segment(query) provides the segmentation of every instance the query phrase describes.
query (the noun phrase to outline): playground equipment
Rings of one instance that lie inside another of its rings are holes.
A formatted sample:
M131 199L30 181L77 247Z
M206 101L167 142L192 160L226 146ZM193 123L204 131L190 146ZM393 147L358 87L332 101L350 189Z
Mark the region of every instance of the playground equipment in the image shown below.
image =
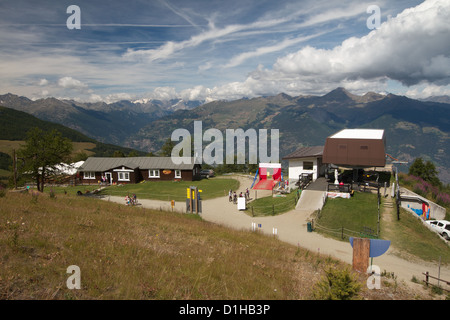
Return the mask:
M252 189L267 190L272 190L274 186L282 180L281 167L281 163L260 163L258 169L256 173L251 187ZM259 180L255 185L255 183L259 176ZM271 175L272 179L268 179ZM269 172L272 171L272 175L271 172Z

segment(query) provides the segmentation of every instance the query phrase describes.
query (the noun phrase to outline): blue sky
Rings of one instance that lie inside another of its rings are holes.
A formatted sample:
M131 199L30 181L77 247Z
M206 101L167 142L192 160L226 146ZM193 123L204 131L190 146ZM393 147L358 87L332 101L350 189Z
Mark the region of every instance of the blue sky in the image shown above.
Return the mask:
M174 98L209 100L261 96L283 92L295 96L303 94L324 94L337 87L344 87L353 93L360 94L370 91L402 94L417 98L433 95L450 94L450 1L443 0L358 1L354 0L334 1L300 0L294 1L234 0L220 1L216 0L86 1L35 1L5 0L0 3L0 94L9 92L35 99L49 96L87 101L102 101L111 102L119 99ZM70 4L80 7L80 29L68 29L66 21L72 14L66 12ZM368 29L367 22L375 12L366 10L375 4L380 10L380 26L376 29Z

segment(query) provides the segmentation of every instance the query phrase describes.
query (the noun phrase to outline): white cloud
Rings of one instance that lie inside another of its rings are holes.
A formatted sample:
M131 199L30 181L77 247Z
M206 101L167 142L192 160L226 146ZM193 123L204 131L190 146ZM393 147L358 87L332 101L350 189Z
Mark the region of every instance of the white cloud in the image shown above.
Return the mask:
M154 91L150 94L150 98L160 100L169 100L178 98L178 95L174 87L158 87L154 89Z
M200 95L213 99L236 99L244 96L251 97L282 92L293 95L304 94L322 94L339 87L344 87L354 93L361 94L368 91L383 92L387 90L389 79L396 80L408 86L423 83L436 83L423 88L419 95L428 95L439 92L444 95L447 90L442 90L442 86L450 82L450 10L450 2L439 0L428 0L420 5L406 10L382 24L380 30L375 30L360 38L350 37L337 46L331 49L316 48L309 45L295 52L279 58L270 70L260 65L255 71L251 72L244 82L232 82L206 90L204 87ZM276 45L264 47L237 55L231 58L226 66L229 67L239 65L245 60L273 51L277 51L279 47L290 46L289 40L285 40ZM333 15L325 14L312 19L306 23L329 21ZM416 89L409 94L419 93ZM194 89L185 89L186 93Z
M233 67L237 66L241 64L245 61L249 59L270 53L277 52L299 43L309 40L324 33L321 33L304 37L300 37L292 39L285 39L282 41L273 45L258 48L252 51L241 53L233 57L224 67L228 68L229 67Z
M274 66L274 70L288 77L298 76L302 77L314 76L319 80L324 79L337 81L365 79L369 80L386 77L399 81L406 85L412 85L424 81L434 82L439 81L450 82L450 76L450 14L450 1L429 0L418 6L405 10L396 17L389 20L381 25L380 29L372 31L366 36L360 38L352 37L342 42L342 44L329 50L315 48L308 46L294 53L285 56L278 59Z
M171 0L162 0L156 4L154 15L158 20L140 20L136 22L143 28L126 39L118 32L109 38L100 38L87 27L76 41L61 36L59 27L51 26L36 28L26 24L19 26L12 23L0 32L0 42L5 43L0 52L0 69L2 73L1 91L34 96L63 96L86 101L108 101L119 100L128 96L141 97L143 92L151 91L145 98L166 100L176 98L191 99L233 99L284 92L291 95L325 93L339 86L344 87L353 92L388 91L391 83L402 83L398 92L420 95L447 93L450 78L450 0L426 0L421 4L397 14L403 8L422 0L378 1L384 21L380 29L371 32L366 27L367 7L374 2L353 0L331 1L321 0L283 1L278 4L250 2L238 5L211 5L187 2L177 4ZM133 26L127 19L110 24L99 21L98 27L111 28ZM149 22L155 22L155 26L180 26L181 18L189 23L188 28L153 29ZM26 15L17 12L18 17L25 20ZM385 21L388 14L398 15ZM209 26L197 24L208 20Z
M106 96L103 100L103 101L107 103L111 103L122 100L132 100L133 98L130 94L126 93L114 93Z
M68 76L61 78L58 81L58 85L63 88L68 89L78 89L76 90L86 89L88 86L80 81L71 77L66 77Z
M47 79L41 79L40 78L39 83L38 85L41 86L45 86L49 84L47 83L49 83Z
M187 101L190 100L204 100L211 96L211 89L198 85L200 86L196 86L193 88L181 91L180 96L183 100Z
M127 60L132 60L130 61L138 60L151 61L168 59L181 50L189 48L196 47L205 42L211 41L224 40L223 38L229 37L243 31L259 29L267 29L289 21L293 17L284 17L280 18L259 20L248 24L233 24L222 27L216 27L211 19L207 30L203 31L198 34L192 36L190 39L178 42L170 41L155 49L141 50L128 49L126 53L122 56Z
M450 95L450 85L446 86L441 86L433 84L428 84L430 85L419 85L411 87L410 89L405 92L405 95L414 98L418 99L419 98L425 98L433 96L435 96Z

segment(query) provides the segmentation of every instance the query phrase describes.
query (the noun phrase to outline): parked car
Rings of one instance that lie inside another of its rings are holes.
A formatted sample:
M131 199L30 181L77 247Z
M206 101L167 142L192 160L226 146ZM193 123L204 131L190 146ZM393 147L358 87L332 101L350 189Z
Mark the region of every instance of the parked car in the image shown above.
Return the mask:
M429 220L425 222L430 225L433 230L434 230L445 239L448 240L450 240L450 222L446 220Z
M203 177L209 178L210 177L214 177L215 174L213 170L209 169L203 169L205 170L201 170L200 175Z

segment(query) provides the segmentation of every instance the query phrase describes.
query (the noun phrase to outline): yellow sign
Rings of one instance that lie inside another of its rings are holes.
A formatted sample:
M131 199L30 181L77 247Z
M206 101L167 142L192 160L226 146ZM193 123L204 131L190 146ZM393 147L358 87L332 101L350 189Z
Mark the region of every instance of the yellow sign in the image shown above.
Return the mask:
M173 209L175 205L175 200L171 200L171 205Z
M187 188L187 199L190 199L190 188Z

